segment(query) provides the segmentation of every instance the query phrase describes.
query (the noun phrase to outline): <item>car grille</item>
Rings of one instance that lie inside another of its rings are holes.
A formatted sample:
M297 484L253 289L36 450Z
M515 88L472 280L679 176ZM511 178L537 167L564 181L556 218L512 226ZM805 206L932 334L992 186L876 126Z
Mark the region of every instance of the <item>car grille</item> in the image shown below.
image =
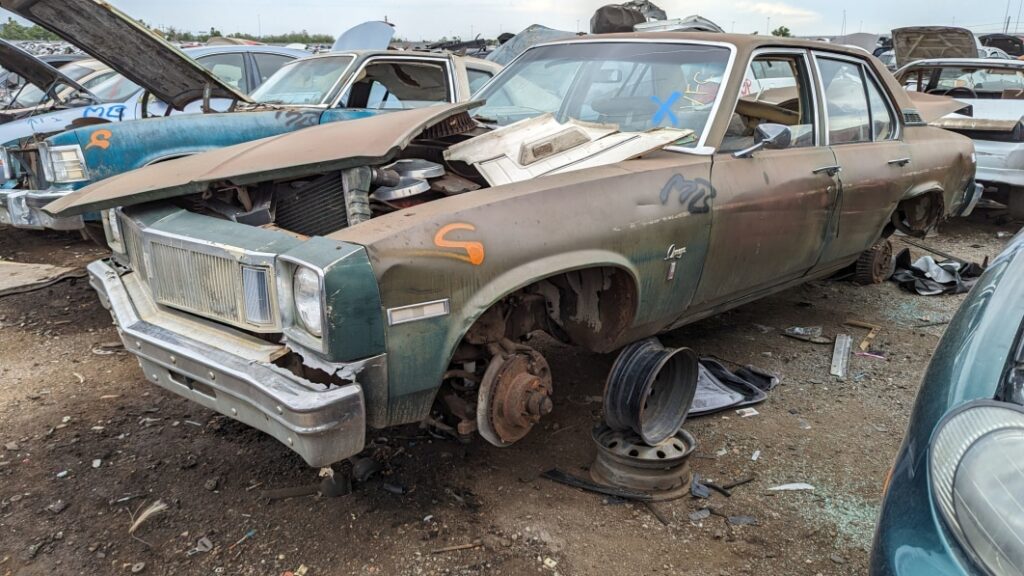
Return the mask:
M148 233L122 214L121 229L127 254L132 267L148 284L157 303L255 332L279 332L281 328L274 291L275 277L273 266L269 264L242 263L236 255L218 254L216 249L204 244L193 244L177 239L169 239L158 234ZM259 290L243 282L243 274L265 281L256 287L264 289L268 301L262 309L269 311L269 316L258 322L247 317L246 298L259 297Z

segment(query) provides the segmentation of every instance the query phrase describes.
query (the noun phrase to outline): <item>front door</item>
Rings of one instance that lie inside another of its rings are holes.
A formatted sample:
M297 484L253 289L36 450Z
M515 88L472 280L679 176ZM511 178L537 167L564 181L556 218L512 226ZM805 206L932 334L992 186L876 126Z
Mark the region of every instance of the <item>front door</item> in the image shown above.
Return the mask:
M846 265L879 239L897 203L911 184L913 165L909 147L899 139L900 127L890 98L867 63L859 59L816 53L815 58L820 79L825 107L828 141L841 169L837 212L830 221L830 238L823 251L818 267L824 269Z
M808 55L802 50L759 52L752 61L727 134L713 162L712 178L715 194L710 247L694 304L706 307L741 299L802 276L815 265L826 237L827 225L836 195L836 162L831 150L820 144L819 121ZM735 157L733 153L754 144L754 128L761 123L786 124L793 134L791 147L780 150L761 150L748 157Z

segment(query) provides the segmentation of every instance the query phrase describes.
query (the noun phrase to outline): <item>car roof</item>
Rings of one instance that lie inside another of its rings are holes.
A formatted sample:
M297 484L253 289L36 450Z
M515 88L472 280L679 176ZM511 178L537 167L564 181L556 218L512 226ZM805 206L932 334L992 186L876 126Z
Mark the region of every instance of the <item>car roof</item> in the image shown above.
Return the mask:
M689 40L709 43L730 44L741 50L752 50L764 47L804 48L842 53L864 57L863 49L832 43L809 40L760 35L740 34L728 34L708 32L670 32L625 33L592 35L587 35L553 41L544 44L550 45L582 42L623 41L649 42L654 41L680 42Z
M919 60L906 65L905 69L920 67L963 66L970 66L990 68L998 68L1002 67L1007 68L1024 69L1024 61L986 58L973 58L971 59L937 59Z
M269 53L295 57L300 58L310 56L309 52L301 50L270 45L227 45L205 46L185 48L181 51L194 58L210 54L229 53Z

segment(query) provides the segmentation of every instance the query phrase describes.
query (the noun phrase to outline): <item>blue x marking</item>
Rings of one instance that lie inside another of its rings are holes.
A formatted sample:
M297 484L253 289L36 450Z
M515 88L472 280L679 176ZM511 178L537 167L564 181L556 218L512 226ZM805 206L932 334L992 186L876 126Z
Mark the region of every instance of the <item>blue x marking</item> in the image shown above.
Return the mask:
M657 96L651 96L651 99L659 108L652 118L652 124L658 125L667 118L674 127L679 125L678 119L672 110L672 106L683 96L680 92L676 91L671 94L665 102L661 102Z

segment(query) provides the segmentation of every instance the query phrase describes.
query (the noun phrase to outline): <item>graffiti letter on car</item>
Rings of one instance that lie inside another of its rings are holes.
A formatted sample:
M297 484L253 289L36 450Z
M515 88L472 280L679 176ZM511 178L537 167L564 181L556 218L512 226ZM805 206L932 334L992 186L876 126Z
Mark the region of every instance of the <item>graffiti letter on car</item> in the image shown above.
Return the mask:
M454 248L464 250L466 254L449 254L449 255L477 266L482 264L485 258L485 249L482 243L471 241L457 241L447 239L447 235L454 231L461 230L474 231L477 229L472 224L464 223L453 223L444 226L437 232L433 240L435 245L440 248Z

